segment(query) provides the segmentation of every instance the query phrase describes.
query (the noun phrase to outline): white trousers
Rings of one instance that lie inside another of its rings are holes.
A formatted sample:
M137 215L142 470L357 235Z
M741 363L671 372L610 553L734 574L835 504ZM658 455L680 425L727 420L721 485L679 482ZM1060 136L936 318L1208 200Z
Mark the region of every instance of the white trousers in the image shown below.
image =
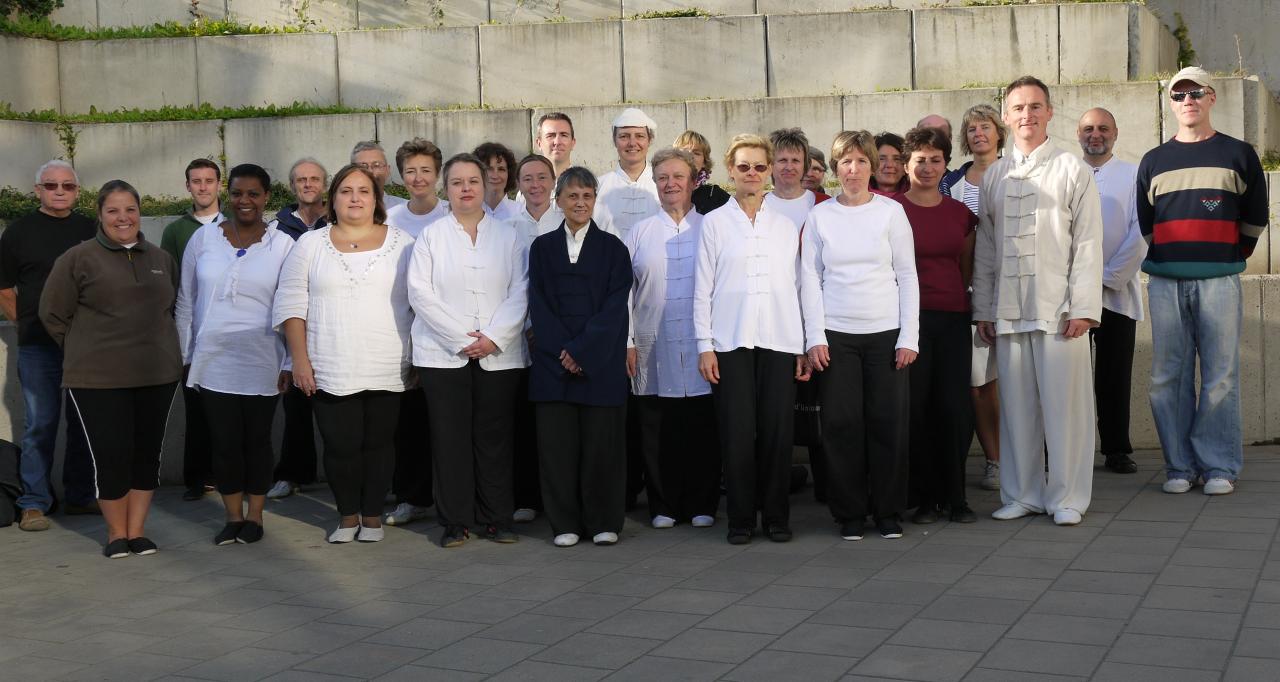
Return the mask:
M1071 509L1083 514L1088 508L1091 497L1095 441L1095 409L1089 340L1087 336L1071 339L1036 331L997 336L996 355L999 379L1001 466L1000 471L1001 495L1004 504L1015 502L1038 512L1054 513L1062 509ZM1046 476L1046 443L1048 471Z

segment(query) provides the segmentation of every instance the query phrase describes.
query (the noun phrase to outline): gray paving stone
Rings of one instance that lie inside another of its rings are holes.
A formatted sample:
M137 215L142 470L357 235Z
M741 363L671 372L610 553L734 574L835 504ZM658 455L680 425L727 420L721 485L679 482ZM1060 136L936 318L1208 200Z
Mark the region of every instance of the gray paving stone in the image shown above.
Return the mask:
M848 543L852 548L841 545L817 555L808 561L808 565L815 566L827 566L843 568L854 568L879 570L899 559L908 548L904 547L901 551L877 550L863 549L864 545L859 543Z
M1280 630L1259 628L1243 628L1238 635L1234 652L1236 656L1259 658L1280 659ZM1280 667L1280 662L1275 664Z
M1272 580L1259 580L1254 588L1253 601L1257 602L1272 603L1280 603L1280 581Z
M1058 590L1112 594L1143 594L1154 580L1154 575L1068 570L1062 574L1054 584L1053 589Z
M1191 587L1221 587L1241 589L1251 589L1258 583L1259 571L1255 569L1216 568L1192 566L1169 565L1162 570L1156 581L1157 585L1173 585Z
M1003 577L1014 577L1044 579L1051 579L1059 577L1071 562L1071 558L1048 558L994 555L985 560L974 569L972 573Z
M1157 585L1151 588L1143 602L1143 606L1151 608L1198 610L1231 613L1242 613L1248 605L1249 591L1225 588L1206 588Z
M1136 537L1150 537L1179 538L1187 532L1191 524L1180 522L1119 520L1115 520L1103 530L1102 536L1114 535Z
M1254 603L1249 606L1248 612L1245 618L1245 625L1248 627L1271 628L1273 629L1280 628L1280 604L1262 603Z
M602 577L579 588L580 592L616 595L643 598L648 598L665 590L682 581L682 577L677 577L619 572Z
M46 649L39 654L44 657L80 663L94 664L117 656L124 653L132 652L157 642L158 637L150 635L144 635L122 632L99 632L63 645Z
M1167 557L1153 554L1136 554L1090 549L1080 554L1072 563L1070 568L1074 570L1093 571L1110 571L1134 573L1159 573L1167 563Z
M265 678L263 678L263 682L348 682L353 678L349 676L330 674L307 670L293 669L280 672Z
M1088 676L1108 652L1106 647L1030 640L1006 639L997 643L980 662L983 667L1040 673Z
M472 597L440 607L430 612L431 618L495 624L538 605L538 603L522 600L487 597Z
M1031 607L1030 612L1109 618L1126 619L1138 606L1142 598L1138 595L1118 595L1049 590Z
M1040 673L1033 673L1022 671L999 670L979 667L974 669L964 678L964 682L1082 682L1088 678L1083 677Z
M255 647L301 654L319 655L341 648L370 636L378 631L372 628L320 622L313 622L255 641Z
M876 571L871 569L857 569L804 565L780 577L775 581L773 585L792 585L806 587L849 589L854 588L874 575Z
M1089 544L1088 550L1106 552L1156 556L1166 558L1170 557L1180 544L1181 537L1126 537L1102 535Z
M1000 638L1007 628L1003 625L925 619L917 618L907 623L889 639L888 643L897 645L985 652Z
M1009 629L1008 638L1102 646L1110 646L1125 627L1124 620L1077 616L1036 613L1028 613Z
M846 599L832 603L809 618L812 623L895 629L902 626L920 612L921 607L909 604L889 604L854 601Z
M792 630L771 644L770 648L804 653L825 654L849 657L861 657L866 655L886 640L891 631L865 627L853 627L825 624L805 623Z
M921 617L935 619L965 621L998 624L1012 624L1029 608L1032 602L1023 600L974 598L945 595L936 600L920 613Z
M1057 542L1034 540L1013 539L999 546L988 556L1033 558L1040 559L1072 559L1085 549L1088 545L1083 542Z
M483 585L466 584L429 580L411 586L390 591L384 596L386 600L433 605L449 605L483 592L490 588Z
M488 679L495 682L587 682L603 679L610 671L606 670L580 667L530 660L525 660Z
M373 643L429 649L437 649L467 637L485 628L485 624L429 618L418 618L394 627L383 630L368 637L367 641Z
M1125 633L1107 655L1107 660L1126 663L1212 670L1223 670L1231 653L1231 642L1224 641L1132 634Z
M657 680L676 682L697 682L716 679L734 667L732 664L654 656L644 656L609 677L611 681L653 682Z
M499 672L531 656L545 647L539 645L516 642L470 637L442 648L415 661L418 665L490 674Z
M766 650L758 653L725 675L722 679L738 682L818 682L838 679L856 663L857 659L844 657L782 651Z
M1184 547L1215 549L1240 550L1268 550L1273 539L1268 534L1212 531L1193 531L1185 535L1181 543Z
M378 682L421 682L426 679L435 682L471 682L488 679L490 676L484 674L423 666L409 665L404 666L377 678Z
M587 631L601 634L654 639L669 639L702 621L704 617L699 615L629 609L590 627Z
M947 595L958 596L1034 600L1044 593L1053 582L1047 579L1004 577L995 577L984 575L970 574L961 579L947 590Z
M740 594L716 591L675 588L663 592L639 603L635 608L640 609L702 615L709 615L717 612L742 598Z
M130 681L155 679L190 667L200 661L194 659L145 653L136 651L101 661L62 676L63 680L71 681L109 680Z
M1100 665L1092 678L1093 682L1216 682L1221 675L1215 671L1184 669L1155 666L1147 666L1107 661Z
M965 564L924 562L914 561L903 558L887 566L876 574L875 578L890 580L899 580L915 582L928 582L949 585L957 581L971 570L972 566Z
M691 577L678 584L680 588L728 592L742 594L751 593L772 582L775 576L768 573L748 573L715 567Z
M476 634L481 637L546 645L554 644L593 624L594 620L553 616L531 613L522 613L491 626Z
M541 605L532 610L536 613L573 618L582 618L595 621L602 620L634 606L641 602L639 598L616 595L607 595L572 592L564 595Z
M296 666L298 670L320 673L328 673L368 679L384 674L410 662L421 658L424 652L420 649L383 645L364 642L358 642L312 659Z
M492 586L501 584L530 572L534 569L528 566L497 564L473 564L440 575L435 579L439 581Z
M1199 611L1140 608L1134 615L1125 629L1127 633L1160 635L1201 639L1217 639L1230 640L1236 637L1242 618L1241 614Z
M711 616L702 622L699 627L706 628L768 634L781 634L790 630L813 614L813 610L806 610L734 604Z
M1212 532L1233 532L1274 534L1277 530L1278 521L1274 519L1252 518L1233 518L1201 516L1192 524L1191 529L1195 531Z
M535 601L547 601L585 585L583 581L541 577L522 576L479 593L485 596L512 599L521 599Z
M934 600L945 591L947 587L932 583L910 582L893 580L873 579L865 582L850 591L848 600L889 604L903 604L924 605Z
M713 559L704 559L663 554L659 554L648 557L641 561L621 568L623 572L651 575L687 578L711 567L718 563Z
M848 591L843 589L793 586L782 584L774 584L765 587L740 600L737 604L752 606L761 606L800 609L817 610L847 595Z
M626 568L631 565L624 562L592 561L569 559L547 566L540 567L527 575L531 578L538 577L547 577L559 579L567 579L585 582L599 578L619 570Z
M385 628L397 625L417 617L436 607L428 605L402 602L374 600L328 615L321 619L324 622L370 627Z
M298 654L251 647L245 647L182 670L182 674L200 678L233 682L239 682L246 679L259 679L290 668L313 657L309 654Z
M678 637L663 644L651 653L656 656L679 658L725 663L740 663L776 639L771 635L693 628L683 633Z
M88 668L88 664L35 656L19 656L6 661L4 667L5 674L15 680L51 680L66 676Z
M1275 660L1240 657L1232 657L1225 673L1222 678L1222 682L1256 682L1260 680L1272 679L1275 668Z
M662 640L609 635L594 633L577 633L535 655L536 660L553 663L594 668L617 669L623 667L662 644Z
M1185 547L1180 547L1170 559L1170 563L1176 565L1199 566L1230 568L1250 568L1261 569L1266 559L1266 552L1254 550L1232 550Z
M180 657L188 657L196 659L211 659L252 644L269 636L269 633L222 627L212 627L205 629L187 633L144 647L143 652Z
M948 682L961 680L981 657L980 653L928 649L917 647L903 647L886 645L879 648L858 663L851 671L857 674L894 679L917 680L927 682Z

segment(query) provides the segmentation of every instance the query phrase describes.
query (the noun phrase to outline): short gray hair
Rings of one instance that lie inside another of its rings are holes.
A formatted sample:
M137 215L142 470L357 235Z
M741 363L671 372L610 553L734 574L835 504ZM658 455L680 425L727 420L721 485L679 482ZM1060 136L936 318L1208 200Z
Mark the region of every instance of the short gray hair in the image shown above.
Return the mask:
M53 159L40 166L35 175L35 183L38 184L42 183L43 174L48 170L55 168L65 169L71 172L77 184L79 184L78 175L72 165L66 161L61 159Z
M654 154L650 163L655 179L658 166L668 161L675 160L682 161L688 165L691 178L696 178L697 174L696 162L691 152L683 149L673 148L664 148Z
M578 166L574 166L561 173L556 182L555 193L558 197L568 185L577 185L581 187L588 188L594 192L598 192L598 183L596 178L592 172L584 167Z
M322 180L327 184L328 176L327 170L321 162L314 158L309 157L303 157L294 162L290 168L288 174L288 179L291 184L294 179L294 174L297 168L304 164L313 164L320 168L323 176Z
M353 146L350 157L350 163L356 163L356 156L362 152L375 150L381 152L385 160L386 156L385 150L377 140L367 140L358 142Z

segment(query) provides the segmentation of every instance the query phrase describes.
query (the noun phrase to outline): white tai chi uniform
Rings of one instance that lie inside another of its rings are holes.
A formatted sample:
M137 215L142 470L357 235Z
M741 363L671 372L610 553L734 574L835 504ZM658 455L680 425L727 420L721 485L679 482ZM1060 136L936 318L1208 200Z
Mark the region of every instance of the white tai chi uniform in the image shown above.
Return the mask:
M1095 441L1095 410L1088 336L1067 339L1061 335L1068 319L1088 319L1096 326L1102 315L1103 230L1099 195L1090 170L1081 160L1046 142L1027 155L1015 150L992 166L983 177L975 255L973 306L975 321L995 322L1000 401L1001 493L1003 504L1017 503L1032 511L1053 513L1067 508L1083 514L1090 503ZM1048 473L1046 482L1044 445L1048 445Z

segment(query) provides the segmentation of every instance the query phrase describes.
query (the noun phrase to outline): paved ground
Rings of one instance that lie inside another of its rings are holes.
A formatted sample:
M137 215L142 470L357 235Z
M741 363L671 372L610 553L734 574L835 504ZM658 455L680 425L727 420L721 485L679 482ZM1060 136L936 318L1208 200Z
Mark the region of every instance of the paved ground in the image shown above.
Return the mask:
M633 514L619 546L554 549L542 521L522 528L526 536L513 547L475 541L453 551L437 548L438 529L429 519L407 529L390 529L380 545L329 546L323 541L335 515L323 487L269 506L266 540L255 546L213 547L210 539L222 523L215 498L183 503L176 488L159 493L150 528L160 554L112 561L100 557L101 520L59 517L54 530L36 534L0 529L0 679L252 679L539 680L641 679L824 680L1263 680L1280 678L1280 554L1274 551L1280 508L1280 447L1248 449L1245 481L1231 497L1167 496L1159 491L1158 453L1142 453L1138 475L1096 474L1093 506L1081 527L1059 529L1044 517L997 523L984 516L997 506L997 496L972 488L971 503L984 518L975 525L906 526L904 539L843 542L808 493L794 497L794 542L726 545L723 528L652 530Z

